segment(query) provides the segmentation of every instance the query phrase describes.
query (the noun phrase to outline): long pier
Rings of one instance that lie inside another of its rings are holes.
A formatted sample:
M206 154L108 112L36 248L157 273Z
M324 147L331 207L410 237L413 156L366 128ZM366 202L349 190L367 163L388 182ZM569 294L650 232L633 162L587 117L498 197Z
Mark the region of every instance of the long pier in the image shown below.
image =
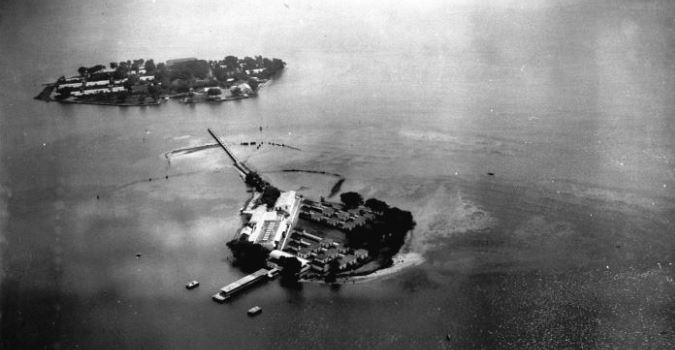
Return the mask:
M216 135L210 128L207 129L210 134L227 154L232 160L234 165L242 174L244 176L248 175L252 171L242 162L238 160L238 159L227 147Z
M229 299L237 293L245 289L265 280L274 278L278 270L274 269L270 270L263 268L221 288L219 292L213 295L212 299L217 302L222 303Z

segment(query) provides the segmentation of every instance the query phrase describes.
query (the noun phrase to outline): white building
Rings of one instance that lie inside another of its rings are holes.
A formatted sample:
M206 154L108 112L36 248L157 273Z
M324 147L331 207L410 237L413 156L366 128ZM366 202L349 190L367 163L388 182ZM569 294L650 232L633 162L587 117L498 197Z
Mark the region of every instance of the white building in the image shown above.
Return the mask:
M286 192L282 192L277 200L275 204L275 210L282 211L289 215L291 214L293 210L296 205L297 200L295 191L288 191Z
M103 93L109 93L111 92L109 88L100 88L96 89L88 89L83 91L84 96L85 95L89 95Z
M256 74L261 73L265 71L265 68L256 68L254 69L246 70L246 74L248 75L252 74Z
M69 83L63 84L58 85L57 90L59 90L65 88L78 88L82 86L82 82L77 82L73 83Z
M85 83L86 88L87 87L96 86L106 86L110 84L110 81L108 80L102 80L98 81L89 81Z
M300 262L303 267L309 264L309 261L303 258L296 257L295 255L279 250L274 250L270 252L270 258L273 259L278 260L282 257L291 258L297 258Z
M277 248L282 240L286 237L298 212L299 204L295 191L289 191L281 193L275 204L274 210L268 211L267 205L259 205L254 208L255 204L260 195L257 195L250 201L246 207L241 210L242 214L249 216L248 226L246 226L240 231L240 235L246 235L249 242L261 244L271 250Z

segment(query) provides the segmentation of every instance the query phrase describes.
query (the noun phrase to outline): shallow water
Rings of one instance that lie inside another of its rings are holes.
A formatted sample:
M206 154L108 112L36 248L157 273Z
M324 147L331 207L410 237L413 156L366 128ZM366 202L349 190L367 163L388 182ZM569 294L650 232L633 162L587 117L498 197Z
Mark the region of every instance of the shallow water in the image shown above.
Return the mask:
M312 3L258 4L232 3L135 4L19 1L0 4L0 59L3 85L0 121L2 266L0 339L5 348L272 348L563 348L567 347L670 348L675 340L673 267L675 200L675 125L672 100L675 11L670 2L552 2L530 6L503 1L484 6L463 2L423 2L394 7L379 3L328 5ZM356 190L413 212L417 225L404 249L422 255L426 262L388 278L334 289L306 284L300 290L284 289L276 281L255 289L226 305L213 304L209 295L242 274L231 266L225 243L241 225L237 212L249 195L223 152L215 147L167 155L170 151L212 144L207 127L234 144L261 138L302 149L232 147L243 160L285 189L300 189L309 196L329 195L336 177L282 172L283 168L322 171L343 175L342 191ZM279 56L289 63L286 72L253 100L187 106L172 102L153 109L63 105L33 101L41 83L86 65L130 58L219 57L229 54ZM251 320L244 312L254 304L264 308L263 314ZM186 292L184 282L199 279L201 287Z

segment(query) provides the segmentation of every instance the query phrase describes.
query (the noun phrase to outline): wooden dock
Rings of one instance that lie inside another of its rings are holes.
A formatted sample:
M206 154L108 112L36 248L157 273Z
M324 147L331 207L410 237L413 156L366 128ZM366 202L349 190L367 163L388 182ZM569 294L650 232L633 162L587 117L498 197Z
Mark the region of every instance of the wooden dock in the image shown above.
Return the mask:
M244 177L252 171L232 153L227 147L216 135L211 129L207 129L209 133L216 141L232 160L235 167Z

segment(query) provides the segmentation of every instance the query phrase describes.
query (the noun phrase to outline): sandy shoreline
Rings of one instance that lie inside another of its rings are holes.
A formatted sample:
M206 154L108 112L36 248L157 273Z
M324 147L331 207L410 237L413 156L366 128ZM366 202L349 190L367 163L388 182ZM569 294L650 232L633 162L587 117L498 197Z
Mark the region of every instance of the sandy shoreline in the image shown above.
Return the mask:
M333 283L328 283L318 280L301 280L301 282L306 283L329 284L351 284L364 283L389 277L400 272L405 269L422 264L425 260L421 254L414 252L407 252L409 253L399 254L393 257L393 262L392 266L382 269L366 275L345 277L339 278Z

